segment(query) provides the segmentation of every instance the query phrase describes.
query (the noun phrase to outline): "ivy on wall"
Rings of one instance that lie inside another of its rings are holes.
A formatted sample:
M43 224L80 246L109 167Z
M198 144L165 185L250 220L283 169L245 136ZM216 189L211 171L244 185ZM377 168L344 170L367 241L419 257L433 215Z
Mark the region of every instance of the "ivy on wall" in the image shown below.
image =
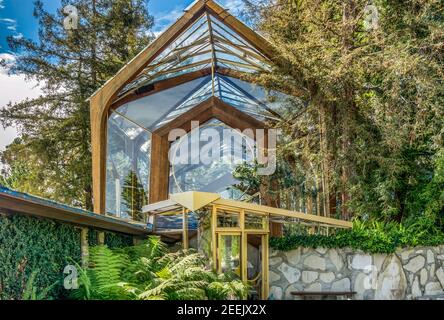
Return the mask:
M50 287L57 282L46 297L48 299L62 299L68 296L69 292L63 288L64 276L63 271L65 267L81 261L80 228L50 220L18 215L4 216L0 215L0 300L12 300L23 299L27 284L33 273L37 272L32 285L38 292ZM105 244L111 248L119 248L133 245L132 236L105 232ZM91 246L97 245L97 230L89 229L89 242Z
M73 261L80 262L80 230L73 226L59 223L49 220L17 215L7 216L0 216L0 300L11 300L22 299L28 280L33 272L37 272L33 285L38 290L42 290L52 285L58 280L58 284L49 293L48 298L64 298L67 294L63 287L63 270L67 264L73 264Z
M128 235L109 232L105 232L105 245L111 249L116 248L122 248L126 247L134 245L133 244L133 237ZM90 246L95 246L99 245L98 240L98 235L99 231L94 229L89 229L88 236L88 242Z
M423 246L435 246L444 244L444 232L435 226L432 221L425 218L423 219L418 219L413 223L406 225L394 223L378 223L380 222L363 223L355 220L353 229L339 231L335 234L328 236L324 235L290 234L280 238L270 238L270 247L277 250L286 251L292 250L299 247L316 248L320 247L327 248L343 248L348 247L370 253L393 253L397 248Z
M133 246L133 237L127 235L108 232L105 232L105 245L112 249L113 248L122 248L130 246Z

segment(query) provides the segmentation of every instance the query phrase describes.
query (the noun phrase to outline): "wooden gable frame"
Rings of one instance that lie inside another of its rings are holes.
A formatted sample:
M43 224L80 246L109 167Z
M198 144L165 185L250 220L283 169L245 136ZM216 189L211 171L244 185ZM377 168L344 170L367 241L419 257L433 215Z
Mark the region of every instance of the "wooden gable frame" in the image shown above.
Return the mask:
M112 78L101 87L90 99L91 129L93 190L94 202L94 211L101 214L105 214L106 154L107 132L107 121L110 109L118 97L119 91L136 78L146 67L151 62L184 31L203 14L207 12L229 27L255 48L272 61L273 50L268 42L245 25L212 0L199 0L180 18L151 44L126 65ZM221 102L215 103L212 99L211 115L224 118L228 121L229 115L221 110ZM167 147L165 140L155 133L152 138L153 150L161 151ZM159 172L166 172L165 166L169 165L168 160L164 163L154 162L151 171L160 170ZM150 179L154 186L165 184L161 177ZM174 86L174 80L171 79L162 83L164 87L160 86L157 90L162 90L167 86ZM190 81L190 77L199 76L197 72L195 75L187 74L177 80L185 82ZM166 200L168 195L161 193L156 200ZM133 95L124 99L135 99ZM228 107L225 103L224 108Z
M241 130L252 129L254 134L248 138L256 139L254 130L259 129L267 129L264 123L240 111L216 97L211 97L152 133L151 141L152 145L151 158L150 190L156 190L156 192L150 192L150 203L156 203L168 199L169 168L170 162L168 158L170 146L171 143L168 138L170 131L174 129L182 129L187 133L192 131L191 122L196 121L202 124L212 119L217 119L232 128ZM264 144L268 143L265 140Z

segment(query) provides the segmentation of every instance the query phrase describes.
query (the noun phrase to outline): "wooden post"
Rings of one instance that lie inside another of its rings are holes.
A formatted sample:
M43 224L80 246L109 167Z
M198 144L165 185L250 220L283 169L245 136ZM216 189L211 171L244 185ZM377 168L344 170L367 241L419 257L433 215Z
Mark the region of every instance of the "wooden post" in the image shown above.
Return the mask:
M211 219L212 237L212 248L213 270L217 272L217 241L216 237L217 217L217 208L214 204L212 207Z
M84 268L88 267L89 261L89 252L88 233L89 229L87 228L82 228L81 231L81 263L83 268Z
M263 245L262 270L263 274L262 293L261 299L263 300L267 300L268 299L269 291L269 236L268 234L261 236L263 237L263 241L262 245Z
M183 209L183 235L182 239L183 243L183 248L184 250L188 250L189 248L188 227L188 216L187 211L184 207Z
M149 198L150 203L154 203L168 199L168 192L170 163L168 158L169 146L168 136L160 136L153 133L151 139L152 148L151 149L150 188Z
M241 210L240 215L240 220L239 222L241 230L241 250L240 254L242 259L241 260L241 280L245 282L249 281L248 280L248 274L247 269L248 259L247 255L248 249L248 237L245 231L245 210Z
M98 232L98 245L102 246L105 245L105 233L103 231L99 231L101 232Z

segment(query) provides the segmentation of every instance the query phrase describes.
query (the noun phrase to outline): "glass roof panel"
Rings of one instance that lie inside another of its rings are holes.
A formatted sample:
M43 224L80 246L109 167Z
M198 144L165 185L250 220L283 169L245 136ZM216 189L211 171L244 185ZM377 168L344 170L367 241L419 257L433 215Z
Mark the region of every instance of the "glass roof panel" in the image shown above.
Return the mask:
M171 121L177 117L191 109L195 106L204 101L212 97L213 94L212 77L208 76L192 92L190 92L189 96L182 100L182 102L175 107L171 112L164 117L162 121L157 124L156 128L160 127Z
M155 130L170 122L199 104L207 100L213 96L213 80L211 74L177 86L130 102L123 105L116 110L117 113L113 113L113 117L118 118L124 117L130 120L149 131ZM276 118L270 110L277 111L282 104L283 100L286 96L279 93L270 93L260 86L253 84L231 77L216 74L214 80L214 96L219 98L239 110L262 121ZM130 136L138 134L131 128L127 128L128 134ZM270 95L281 99L270 100ZM122 120L121 123L128 123Z
M108 122L110 126L115 126L120 132L121 133L125 135L125 137L131 140L135 140L142 132L144 132L143 128L128 120L124 117L115 112L112 112L109 118L109 122Z
M247 96L253 99L263 106L272 110L277 111L282 107L283 103L288 101L291 97L283 93L272 90L267 90L260 86L256 84L251 83L238 79L231 77L224 77L229 80L231 84L243 92Z
M136 119L138 124L151 131L156 127L159 122L164 120L170 113L182 105L190 96L190 94L201 88L203 83L211 82L211 76L199 78L191 81L163 91L158 92L148 96L130 102L119 107L116 111L130 119ZM197 101L190 105L197 105Z
M248 51L253 52L261 56L264 56L239 35L229 27L214 17L212 15L210 18L212 24L212 28L215 34L225 40L230 42L243 49Z
M252 116L261 121L269 119L276 119L276 115L282 107L283 104L289 101L289 97L282 93L267 90L260 86L235 78L216 73L214 77L214 93L213 90L213 77L209 75L188 82L141 98L127 103L117 108L115 113L111 116L115 123L120 120L122 129L130 139L138 135L141 127L149 131L153 131L168 123L203 102L214 96L219 98L223 101L241 111ZM125 121L124 118L138 125L133 128L131 126L131 122Z
M238 109L255 117L261 120L268 119L266 118L273 119L273 114L268 111L269 109L273 109L268 100L268 95L265 89L261 87L235 78L224 76L219 76L220 81L219 82L220 86L219 90L219 94L222 100Z
M205 12L186 30L171 43L138 75L134 81L129 84L120 92L119 97L140 87L161 80L178 76L187 73L206 68L212 68L216 70L218 66L249 73L263 71L269 69L269 60L261 53L238 34L224 23L213 16L209 12Z

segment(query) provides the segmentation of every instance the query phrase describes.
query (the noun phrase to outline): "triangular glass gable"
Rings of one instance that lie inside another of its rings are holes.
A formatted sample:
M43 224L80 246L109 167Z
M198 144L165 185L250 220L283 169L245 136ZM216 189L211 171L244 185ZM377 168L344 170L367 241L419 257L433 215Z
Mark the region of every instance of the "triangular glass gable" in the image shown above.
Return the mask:
M169 186L169 192L172 194L190 191L201 191L205 192L218 193L227 198L240 198L243 193L231 187L239 182L233 175L235 168L242 163L251 163L255 158L255 143L252 139L240 134L217 119L212 119L202 124L198 130L199 134L198 141L200 151L205 146L207 150L215 148L220 153L216 156L216 160L208 163L204 163L198 158L205 156L199 152L192 153L190 144L193 130L172 144L170 157L172 161L170 169ZM230 130L237 139L232 139L226 140L224 130ZM208 139L209 130L215 130L216 136L220 139ZM185 150L185 154L180 153Z
M215 97L249 116L264 122L275 117L280 104L269 100L270 92L259 86L242 80L242 75L269 71L271 62L268 58L271 51L261 40L235 23L229 21L224 14L218 15L207 2L199 1L192 11L192 18L183 17L179 19L177 28L168 29L173 33L186 25L186 29L173 39L161 38L162 51L154 53L153 58L134 79L119 91L109 110L107 126L106 165L106 213L141 221L142 206L158 195L160 189L168 186L160 186L152 181L152 164L158 164L150 158L158 155L159 140L154 138L157 130L204 102ZM219 161L213 161L209 164L201 165L177 165L174 169L174 175L169 176L171 193L181 190L201 190L219 193L227 198L239 198L242 194L232 186L239 182L233 176L234 164L229 166L226 158L222 157ZM217 148L224 155L234 150L238 160L250 164L253 160L253 151L244 153L248 148L242 143L236 142L232 145L223 141L219 145L209 143L206 147ZM214 118L203 125L212 126L220 131L226 126L219 120ZM254 141L249 141L248 146L254 149ZM168 174L162 179L157 180L168 181ZM141 55L150 51L148 47ZM166 174L157 170L155 174ZM262 48L267 54L261 52L258 48ZM218 107L224 106L219 102ZM239 30L240 34L232 29Z
M135 80L123 88L119 95L121 97L139 88L161 80L171 78L194 71L210 68L214 71L220 68L227 68L236 71L250 73L263 71L269 69L269 60L261 53L228 26L208 12L204 12L201 17L195 20L188 29L187 29L171 43L137 76Z

